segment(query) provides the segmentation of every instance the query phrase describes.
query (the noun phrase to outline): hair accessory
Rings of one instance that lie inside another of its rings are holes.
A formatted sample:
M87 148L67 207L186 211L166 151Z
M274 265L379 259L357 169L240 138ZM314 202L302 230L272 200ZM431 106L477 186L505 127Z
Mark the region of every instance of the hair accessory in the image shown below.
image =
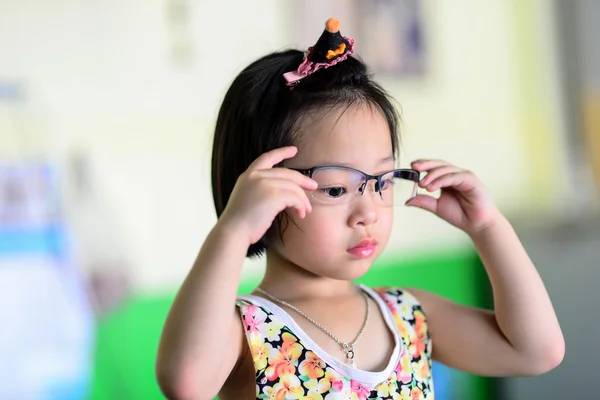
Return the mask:
M305 55L302 63L297 70L285 73L283 76L288 86L295 86L300 80L322 68L327 68L345 60L350 55L354 53L354 39L342 36L339 31L340 23L336 18L329 18L326 23L325 29L314 46L309 48Z

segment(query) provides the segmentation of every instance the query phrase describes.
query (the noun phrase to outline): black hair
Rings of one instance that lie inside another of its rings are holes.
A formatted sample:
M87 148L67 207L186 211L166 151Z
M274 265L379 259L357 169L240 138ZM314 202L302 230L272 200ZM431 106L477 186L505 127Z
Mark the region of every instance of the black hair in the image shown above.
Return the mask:
M221 215L228 201L238 177L263 153L280 147L297 144L299 120L312 111L351 106L355 104L363 104L374 107L381 112L387 122L391 136L393 155L397 156L399 144L399 115L391 97L373 80L364 63L352 56L328 68L320 70L308 76L292 89L285 84L283 74L297 69L303 60L303 52L296 50L287 50L267 55L251 63L236 77L225 95L217 117L212 154L212 171L211 175L213 196L217 216ZM266 236L250 247L247 252L248 257L260 256L265 253L267 245Z

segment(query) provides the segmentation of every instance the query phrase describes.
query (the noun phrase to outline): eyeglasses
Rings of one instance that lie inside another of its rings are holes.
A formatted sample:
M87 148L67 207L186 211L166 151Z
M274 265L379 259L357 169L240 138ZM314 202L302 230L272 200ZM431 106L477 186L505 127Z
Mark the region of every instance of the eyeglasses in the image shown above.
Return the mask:
M381 205L390 206L403 205L410 199L416 196L420 175L418 171L413 169L395 169L379 175L371 175L350 167L338 166L319 166L308 169L294 169L316 181L318 185L317 189L309 192L311 197L318 203L334 205L351 203L365 193L367 186L371 186L373 191L381 201ZM369 184L374 181L372 185Z

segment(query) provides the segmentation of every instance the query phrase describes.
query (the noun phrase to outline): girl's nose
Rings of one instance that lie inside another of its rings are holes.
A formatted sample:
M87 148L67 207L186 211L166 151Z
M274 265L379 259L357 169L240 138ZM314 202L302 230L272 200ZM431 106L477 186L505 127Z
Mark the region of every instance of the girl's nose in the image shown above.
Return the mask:
M378 216L378 209L380 208L377 203L380 201L378 193L366 187L363 187L356 201L351 204L351 211L348 223L350 227L355 227L361 225L367 226L377 222Z

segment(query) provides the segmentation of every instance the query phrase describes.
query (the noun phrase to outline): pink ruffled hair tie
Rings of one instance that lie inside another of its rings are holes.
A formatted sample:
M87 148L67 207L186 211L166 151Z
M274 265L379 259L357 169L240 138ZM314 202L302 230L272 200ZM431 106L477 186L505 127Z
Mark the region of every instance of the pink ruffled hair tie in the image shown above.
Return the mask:
M296 85L305 77L323 68L327 68L347 59L348 56L354 54L354 39L342 36L339 31L340 23L336 18L329 18L325 25L325 29L314 46L310 47L304 56L303 61L297 70L284 73L283 76L288 86L292 87Z

